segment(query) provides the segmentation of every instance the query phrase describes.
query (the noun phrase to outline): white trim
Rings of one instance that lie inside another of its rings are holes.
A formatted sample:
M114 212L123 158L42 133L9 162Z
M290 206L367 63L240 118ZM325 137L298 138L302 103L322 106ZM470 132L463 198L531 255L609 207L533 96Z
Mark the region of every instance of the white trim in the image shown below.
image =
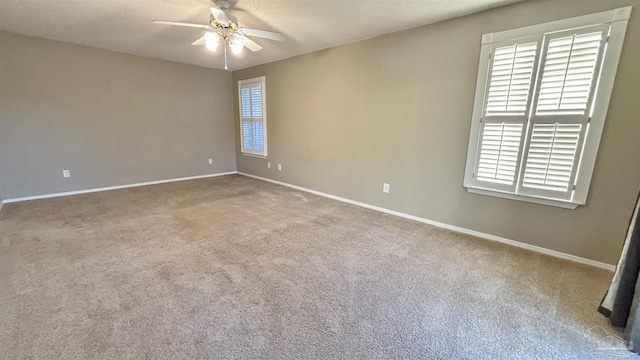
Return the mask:
M608 264L545 248L477 231L436 221L368 204L329 194L279 181L266 178L241 172L236 174L280 185L328 198L377 211L424 223L434 226L485 239L551 256L607 270L613 272L615 269L615 265Z
M473 186L475 182L474 176L478 147L480 141L479 137L481 129L481 121L484 104L486 86L488 81L490 56L492 43L484 43L486 33L483 37L483 43L480 52L480 57L474 102L467 155L466 159L465 172L463 180L463 186L468 187ZM492 39L492 35L487 37Z
M239 80L238 83L240 85L250 84L257 83L261 83L265 82L266 78L266 76L258 76L260 77L256 77L248 79Z
M547 33L588 26L596 24L611 23L621 21L626 21L630 18L632 6L627 6L611 10L575 17L539 24L493 33L483 34L483 40L489 39L493 42L498 42L506 40L515 39L533 34L543 33Z
M4 200L0 201L0 211L1 213L4 204Z
M254 154L245 152L241 152L242 155L245 156L257 158L261 158L264 159L268 157L265 155Z
M550 206L559 207L569 209L576 209L579 205L574 203L553 199L543 198L530 195L525 195L527 196L512 193L502 192L490 189L484 189L476 187L467 187L468 192L477 194L510 199Z
M628 21L626 18L612 23L610 31L610 35L607 46L607 53L603 60L601 72L595 100L594 109L589 126L589 133L584 145L583 152L578 170L579 174L576 184L576 189L573 201L579 204L585 204L593 175L596 160L612 94L619 61L625 37ZM617 9L629 15L631 11L631 7Z
M146 182L114 186L95 188L75 191L55 193L32 196L8 199L4 200L4 203L12 203L35 200L59 197L75 195L98 192L121 189L144 186L175 182L222 176L227 175L237 174L236 170L231 172L228 172L195 176L186 177L169 179Z

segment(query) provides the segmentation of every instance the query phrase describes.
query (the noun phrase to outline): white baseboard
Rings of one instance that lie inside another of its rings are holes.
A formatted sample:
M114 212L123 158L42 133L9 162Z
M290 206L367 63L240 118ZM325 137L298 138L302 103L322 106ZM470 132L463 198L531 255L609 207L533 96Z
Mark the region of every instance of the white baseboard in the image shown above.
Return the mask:
M25 197L8 199L4 200L4 203L12 203L19 202L42 199L75 195L98 192L121 189L144 186L173 182L215 177L234 174L238 173L235 171L229 172L203 175L177 178L130 184L114 186L96 188L74 191L48 194Z
M4 200L2 201L0 201L0 211L1 213L4 204Z
M277 184L332 199L343 202L397 216L413 220L431 225L469 235L506 244L512 246L571 261L611 271L615 271L615 265L608 264L585 258L533 245L473 230L440 222L372 205L329 194L314 190L282 182L262 177L241 172L238 172L239 175Z

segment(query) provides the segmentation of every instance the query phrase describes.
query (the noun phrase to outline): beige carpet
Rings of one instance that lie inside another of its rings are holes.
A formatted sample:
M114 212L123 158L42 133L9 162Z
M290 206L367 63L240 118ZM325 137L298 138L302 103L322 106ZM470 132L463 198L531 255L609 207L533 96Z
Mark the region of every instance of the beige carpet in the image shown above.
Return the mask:
M606 357L605 351L588 335L594 331L613 331L596 309L612 276L609 272L545 256L361 208L241 176L215 178L5 205L0 217L0 359L114 359L313 359L582 359Z

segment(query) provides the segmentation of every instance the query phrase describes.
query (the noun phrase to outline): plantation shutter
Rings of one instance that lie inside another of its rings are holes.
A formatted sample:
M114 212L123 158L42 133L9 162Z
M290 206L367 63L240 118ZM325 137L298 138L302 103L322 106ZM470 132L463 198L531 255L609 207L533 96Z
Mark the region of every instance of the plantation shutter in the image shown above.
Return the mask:
M241 120L242 128L242 151L253 151L253 137L251 115L251 105L250 86L241 86L240 92L241 96L241 114L242 122Z
M262 82L251 82L240 85L240 93L242 152L259 155L264 155L265 150L264 129L264 108L263 87Z
M252 121L253 149L258 152L262 152L264 150L263 141L263 108L262 89L262 85L258 83L259 84L251 84L251 101L252 109L251 113L252 117Z
M544 50L541 56L541 68L537 86L538 90L534 102L531 123L531 129L528 133L524 153L523 174L520 178L519 193L568 200L572 198L580 158L588 129L594 94L603 56L609 25L601 25L549 34L545 36Z
M540 37L531 37L524 39L494 44L492 48L487 81L487 85L479 136L474 175L474 181L478 186L505 191L514 191L517 183L517 177L520 164L521 153L527 117L530 107L534 83L533 78L537 63L537 54L541 41Z

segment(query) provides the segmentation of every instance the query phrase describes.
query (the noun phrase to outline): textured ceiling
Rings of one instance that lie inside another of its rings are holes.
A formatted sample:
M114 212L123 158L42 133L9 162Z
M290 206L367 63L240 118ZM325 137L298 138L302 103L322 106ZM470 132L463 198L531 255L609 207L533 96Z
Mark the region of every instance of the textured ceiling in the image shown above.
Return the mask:
M151 20L166 20L207 24L210 14L207 7L213 4L210 0L0 0L0 30L133 54L220 69L225 68L220 47L216 53L209 52L202 46L196 47L189 44L203 35L204 29L173 27L152 24ZM419 26L516 2L521 0L271 0L234 0L230 12L238 17L241 26L281 32L287 37L284 43L256 38L252 38L265 48L254 54L246 49L239 56L229 55L229 70L235 70L401 30Z

